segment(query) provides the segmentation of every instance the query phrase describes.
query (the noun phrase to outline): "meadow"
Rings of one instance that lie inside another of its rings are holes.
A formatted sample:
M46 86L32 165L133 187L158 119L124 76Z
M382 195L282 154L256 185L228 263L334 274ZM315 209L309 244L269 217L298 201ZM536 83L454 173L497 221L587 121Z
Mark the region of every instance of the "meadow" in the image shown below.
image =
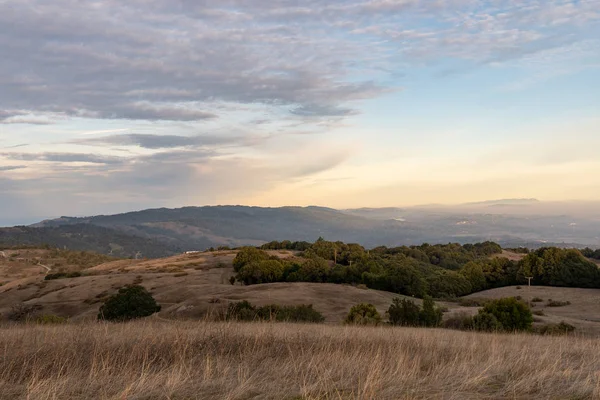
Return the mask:
M58 399L304 399L587 399L600 398L600 341L575 335L555 337L520 334L490 334L419 328L363 327L274 323L247 323L192 321L169 321L154 317L146 320L122 324L87 322L45 326L21 324L0 326L0 399Z

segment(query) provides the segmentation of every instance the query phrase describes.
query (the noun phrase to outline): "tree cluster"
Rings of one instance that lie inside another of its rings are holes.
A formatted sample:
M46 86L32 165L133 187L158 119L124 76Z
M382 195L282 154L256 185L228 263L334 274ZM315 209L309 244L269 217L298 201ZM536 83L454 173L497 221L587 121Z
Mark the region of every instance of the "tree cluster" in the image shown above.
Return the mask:
M581 252L575 249L562 249L554 247L541 248L525 256L519 263L519 278L527 276L533 277L532 284L540 285L570 287L593 288L600 288L600 270L597 265L585 258Z
M589 258L596 259L600 260L600 249L598 249L594 250L589 248L586 248L581 251L584 256Z
M446 298L459 297L487 289L526 283L525 276L534 276L532 283L542 285L584 287L600 287L600 271L596 265L588 260L577 250L568 250L556 248L547 248L529 252L519 263L503 257L489 257L501 253L502 249L498 244L491 242L462 245L458 244L407 246L391 248L383 247L367 250L360 245L326 241L321 238L291 260L284 260L253 247L242 248L234 260L234 267L237 280L246 284L277 282L322 282L344 284L363 284L370 288L421 298L428 295L435 298ZM268 248L292 248L294 244L286 241L269 243Z
M431 297L424 297L422 308L409 299L394 298L387 312L390 324L402 326L413 326L436 327L441 325L443 313L441 308L437 307Z

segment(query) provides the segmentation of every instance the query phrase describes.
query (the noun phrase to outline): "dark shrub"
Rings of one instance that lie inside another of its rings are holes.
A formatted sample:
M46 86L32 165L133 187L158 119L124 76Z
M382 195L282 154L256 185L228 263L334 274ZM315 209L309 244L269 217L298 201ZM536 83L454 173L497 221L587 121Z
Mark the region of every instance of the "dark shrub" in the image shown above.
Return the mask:
M464 311L451 316L445 320L443 322L442 326L448 329L469 330L473 329L473 317Z
M547 304L545 305L548 307L560 307L567 306L571 304L569 301L559 301L549 300Z
M472 318L472 329L479 331L493 332L498 331L503 329L503 326L493 314L485 312L481 312Z
M558 324L550 324L541 326L536 329L536 333L537 332L544 335L561 335L573 332L577 328L563 321Z
M459 305L465 307L480 307L484 305L488 300L483 299L471 298L460 298L458 302Z
M355 305L351 308L345 320L345 324L368 325L378 325L381 321L381 317L374 305L367 303L363 303Z
M274 320L280 322L300 322L319 323L324 322L325 319L320 312L314 309L312 305L283 306L273 305L268 305L257 309L257 315L264 320Z
M47 280L54 280L59 279L70 278L81 277L83 273L76 271L74 272L60 272L51 274L47 274L44 279Z
M226 319L229 319L245 321L252 321L256 319L256 307L244 299L243 301L238 302L230 303L227 310Z
M67 318L51 314L45 314L40 316L39 316L35 319L35 323L40 324L62 324L68 322Z
M530 301L535 302L543 302L543 299L542 299L538 297L535 297Z
M512 331L529 330L533 322L533 317L530 308L524 303L519 301L515 298L504 298L502 299L492 300L486 303L482 310L480 310L480 314L485 313L493 315L502 326L503 330Z
M442 316L443 313L441 308L435 306L435 304L431 297L426 296L423 301L423 306L422 308L409 299L394 298L387 312L389 318L389 322L393 325L408 326L417 326L436 327L441 324Z
M43 306L39 304L33 304L17 303L19 304L14 304L11 308L10 312L7 314L7 318L12 321L24 321L28 320L33 317L35 313L43 308Z
M438 327L441 323L443 314L441 309L435 306L435 304L431 297L427 296L423 299L423 304L422 309L420 313L419 318L420 325L428 327Z
M137 285L130 285L119 289L118 293L108 298L100 308L98 318L111 321L127 321L148 316L160 311L161 307L156 302L152 296L144 287Z
M243 321L267 321L290 322L299 322L320 323L325 320L321 313L314 309L312 305L281 306L273 304L260 307L256 307L247 301L240 301L242 302L230 303L228 307L226 318Z
M402 299L397 297L393 299L388 311L389 320L392 325L409 326L417 326L419 323L420 311L421 313L420 307L412 301L407 299Z

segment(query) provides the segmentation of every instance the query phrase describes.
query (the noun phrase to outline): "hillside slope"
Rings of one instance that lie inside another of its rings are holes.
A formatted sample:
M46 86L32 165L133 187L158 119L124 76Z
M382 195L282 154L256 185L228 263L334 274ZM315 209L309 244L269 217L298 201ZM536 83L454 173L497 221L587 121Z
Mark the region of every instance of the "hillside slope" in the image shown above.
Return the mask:
M15 267L9 269L0 267L0 314L7 316L15 304L40 305L43 309L39 312L70 317L75 320L94 319L103 298L117 291L121 287L128 284L140 284L150 290L163 308L159 315L166 318L201 318L208 313L222 312L229 302L244 300L260 305L276 303L282 305L311 304L325 316L327 322L338 323L343 320L350 307L359 302L368 302L376 305L381 313L385 312L395 294L345 285L306 283L277 283L249 286L231 285L228 278L233 275L232 261L235 255L234 251L182 255L154 260L117 260L83 268L69 267L70 271L78 270L87 276L44 281L45 270L35 266L38 262L31 262L30 269L22 268L22 275L15 274ZM44 250L30 250L28 258L44 257ZM284 258L293 256L291 252L278 251L270 253Z
M141 284L151 292L162 307L159 318L201 319L207 314L222 313L230 302L247 300L257 305L277 304L286 305L311 304L324 315L327 323L340 323L353 305L363 302L374 304L383 316L394 297L405 297L392 293L348 285L324 283L275 283L244 286L239 284L231 285L228 280L234 274L232 264L237 251L221 251L178 255L166 258L141 260L115 259L89 253L36 249L5 250L0 255L0 315L8 317L16 304L42 307L37 313L61 315L76 320L94 319L103 300L124 285ZM480 300L495 298L520 296L524 300L540 297L543 302L533 302L533 311L543 311L543 315L535 317L538 324L566 322L575 326L580 333L600 336L600 289L563 288L535 286L530 288L512 286L475 293L465 298ZM448 309L445 318L464 312L473 315L478 309L459 302L437 302ZM45 281L46 274L58 271L80 272L85 276ZM268 254L284 259L296 258L294 251L272 250ZM547 307L548 299L571 302L564 307Z

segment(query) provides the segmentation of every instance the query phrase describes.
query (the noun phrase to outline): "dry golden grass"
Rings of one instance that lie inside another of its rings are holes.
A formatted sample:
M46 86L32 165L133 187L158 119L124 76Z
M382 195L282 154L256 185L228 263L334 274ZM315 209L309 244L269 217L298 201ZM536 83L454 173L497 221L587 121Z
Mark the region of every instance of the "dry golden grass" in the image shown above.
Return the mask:
M600 341L575 337L547 337L524 335L481 334L452 331L382 327L372 328L315 325L184 322L152 320L126 324L78 324L55 326L17 326L0 328L0 399L11 399L305 399L600 399Z

